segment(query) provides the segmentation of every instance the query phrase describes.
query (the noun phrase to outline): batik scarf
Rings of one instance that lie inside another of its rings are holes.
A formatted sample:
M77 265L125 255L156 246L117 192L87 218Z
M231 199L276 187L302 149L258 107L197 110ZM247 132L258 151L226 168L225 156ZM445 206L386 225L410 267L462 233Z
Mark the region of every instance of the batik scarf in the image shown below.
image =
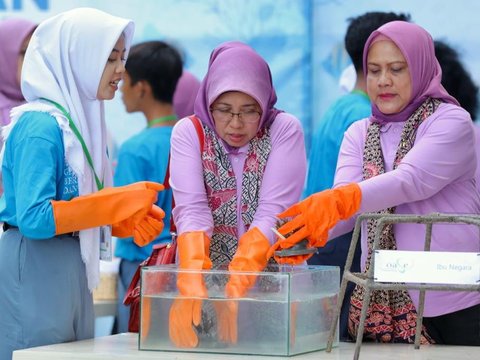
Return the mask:
M364 329L364 338L380 342L413 343L415 338L417 313L407 290L376 290L372 293ZM395 157L393 168L397 168L404 157L414 145L417 130L420 124L438 108L440 101L436 99L428 98L409 118L405 123ZM382 125L372 122L368 128L363 159L363 180L385 173L380 140L380 129ZM355 338L358 330L361 314L362 305L365 293L362 286L357 285L352 295L349 317L349 333ZM397 250L392 223L384 227L380 239L380 248L386 250ZM374 238L378 220L370 219L367 224L368 239L367 237L368 251L366 262L365 273L370 268ZM378 212L380 214L395 214L395 206ZM433 342L423 330L422 343Z
M226 150L213 131L208 126L203 125L205 136L204 150L202 154L202 159L204 171L204 178L209 206L212 212L214 228L210 245L210 258L214 266L229 263L236 251L238 243L237 224L237 199L236 178ZM243 171L241 201L241 214L244 224L248 229L252 222L257 208L261 184L267 161L271 148L270 131L266 128L259 131L256 137L250 141Z

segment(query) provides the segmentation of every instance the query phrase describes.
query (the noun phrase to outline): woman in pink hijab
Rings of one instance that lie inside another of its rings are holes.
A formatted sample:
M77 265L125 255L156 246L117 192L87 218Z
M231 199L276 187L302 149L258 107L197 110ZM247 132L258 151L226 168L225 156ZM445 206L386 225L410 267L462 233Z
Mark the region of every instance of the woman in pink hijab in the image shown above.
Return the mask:
M364 48L364 68L368 94L372 102L372 116L352 124L345 134L338 160L334 188L313 195L278 216L295 217L279 229L283 235L296 231L285 240L280 240L271 248L270 253L279 248L288 248L307 237L311 246L320 247L327 241L351 230L358 214L364 213L425 215L437 212L449 214L480 214L480 197L475 183L476 153L475 137L471 117L441 85L442 70L435 56L433 39L428 32L416 24L394 21L382 26L371 34ZM427 291L425 299L423 341L451 345L480 345L480 293L460 291ZM373 291L363 334L364 338L382 342L413 342L419 298L418 290L389 291ZM476 227L462 224L434 224L432 232L431 251L464 252L480 253L478 230ZM381 248L393 250L424 251L425 226L417 224L404 223L384 228L380 240ZM370 265L376 220L369 220L361 228L362 270L367 271ZM358 285L351 298L349 330L354 337L357 333L364 293ZM305 257L278 258L278 261L294 264L303 261Z
M36 24L28 20L11 18L0 22L0 125L3 126L10 123L10 117L9 115L11 108L21 104L25 101L20 88L20 79L21 67L23 63L23 58L31 36L36 26Z

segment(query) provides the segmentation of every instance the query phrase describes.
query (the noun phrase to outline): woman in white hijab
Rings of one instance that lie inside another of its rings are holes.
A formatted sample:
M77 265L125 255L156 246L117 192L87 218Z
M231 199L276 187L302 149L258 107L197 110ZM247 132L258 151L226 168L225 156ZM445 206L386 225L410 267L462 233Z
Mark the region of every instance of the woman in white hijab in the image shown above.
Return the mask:
M0 359L10 359L13 350L36 346L91 338L94 334L94 317L91 291L97 286L99 279L99 258L109 258L111 231L118 236L133 236L138 245L144 245L153 240L163 228L163 211L154 205L158 192L164 188L161 184L145 182L115 188L111 187L111 172L107 155L103 100L112 99L125 70L124 65L134 31L134 24L128 20L112 16L96 9L82 8L61 13L41 23L35 31L26 53L22 73L21 88L27 103L11 110L11 123L2 134L6 140L2 163L5 193L0 202L0 221L4 222L4 231L0 243Z

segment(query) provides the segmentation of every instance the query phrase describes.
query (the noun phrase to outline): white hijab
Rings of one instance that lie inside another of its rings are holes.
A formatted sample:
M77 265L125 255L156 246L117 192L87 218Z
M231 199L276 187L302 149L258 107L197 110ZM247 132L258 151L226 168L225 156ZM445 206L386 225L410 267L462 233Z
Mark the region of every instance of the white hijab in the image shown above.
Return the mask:
M66 160L77 176L80 196L98 191L93 172L88 163L79 141L70 128L67 120L56 107L39 99L44 98L52 100L64 107L80 132L93 160L95 171L105 186L112 186L112 173L107 154L106 130L103 101L97 100L96 96L102 73L113 48L120 36L124 34L127 53L130 47L135 25L132 21L114 16L93 8L78 8L57 15L41 23L34 32L27 50L22 71L21 90L28 103L13 109L11 113L12 124L4 129L3 136L6 138L20 116L27 111L47 111L55 117L63 133L65 154ZM89 289L93 290L99 283L99 244L100 228L84 230L80 232L80 242L82 258L85 263Z

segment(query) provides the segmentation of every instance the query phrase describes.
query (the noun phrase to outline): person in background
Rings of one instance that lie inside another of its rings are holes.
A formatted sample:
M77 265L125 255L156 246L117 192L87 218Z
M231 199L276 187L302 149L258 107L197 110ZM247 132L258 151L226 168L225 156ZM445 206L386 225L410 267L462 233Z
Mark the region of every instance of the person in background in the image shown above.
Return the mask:
M435 40L435 54L442 68L442 84L449 93L457 99L462 107L468 111L474 123L474 127L476 136L477 157L476 180L477 188L480 194L480 126L476 122L478 110L478 93L479 89L473 80L471 76L461 61L458 52L445 41Z
M442 69L442 84L449 94L456 98L462 107L469 113L472 120L475 121L477 117L478 107L478 95L479 89L462 62L458 53L455 48L450 45L445 41L439 40L435 40L434 43L435 55Z
M356 74L356 81L353 91L339 98L327 111L320 121L312 139L312 144L309 154L307 179L304 191L304 197L323 190L330 188L333 184L338 155L344 134L351 124L367 117L371 114L371 103L366 91L366 84L364 75L362 58L364 45L372 32L385 23L396 20L409 21L411 17L407 14L388 12L368 12L351 19L345 35L345 48L351 58ZM340 275L342 276L353 232L350 232L330 241L307 261L312 265L328 265L340 267ZM339 336L342 341L347 341L351 339L347 328L350 297L354 287L350 282L347 287L340 317L339 330ZM358 245L355 253L352 271L356 272L360 271L360 246Z
M134 236L136 242L145 245L154 239L163 228L163 211L154 204L163 185L151 182L143 182L121 187L111 187L112 175L106 149L106 130L104 118L103 101L112 99L125 70L124 66L135 26L131 21L89 8L78 8L57 15L42 22L33 33L23 64L21 87L27 103L11 110L11 124L3 129L5 141L2 166L5 192L0 202L0 221L5 222L0 244L0 359L10 360L13 350L92 338L94 334L94 313L92 291L99 283L99 260L111 257L111 230L115 236Z
M10 110L14 107L26 102L20 88L20 80L21 70L25 53L32 34L37 24L25 19L20 19L12 18L0 21L0 93L0 125L3 126L10 124Z
M366 92L366 85L363 70L362 56L365 43L372 32L382 25L394 20L410 21L410 15L401 13L385 12L368 12L359 16L348 19L349 23L344 40L344 45L355 69L356 81L353 90L349 93L342 96L331 105L319 122L312 137L312 144L308 156L308 168L307 179L303 195L305 197L322 190L331 188L333 184L338 155L344 133L352 123L370 116L371 112L370 100Z
M0 127L10 124L10 110L14 107L24 103L25 101L20 88L20 78L23 59L31 36L37 24L25 19L11 18L0 21ZM1 171L0 173L0 196L3 192L3 185L1 179ZM3 142L0 136L0 151L3 146Z
M274 107L277 99L269 67L265 60L249 46L240 42L226 42L214 49L211 55L207 74L203 80L195 104L195 114L204 137L201 143L193 121L188 118L181 119L173 130L171 145L171 175L170 182L175 200L173 214L178 233L178 265L180 269L200 270L227 264L229 270L246 271L262 271L267 265L266 254L275 237L270 228L276 226L276 214L300 199L306 167L306 159L302 126L297 118ZM170 308L169 327L171 340L177 347L194 347L198 345L198 335L194 328L202 319L201 300L188 301L177 297ZM237 305L235 301L216 305L219 341L235 343L237 339ZM181 295L204 296L208 290L202 280L194 274L178 276L177 286ZM244 296L255 281L252 277L246 277L231 275L224 289L228 298L236 298Z
M182 75L179 80L176 87L173 99L173 107L178 119L188 116L193 114L193 105L200 85L200 81L192 73L187 70L183 69ZM110 133L107 133L107 141L109 152L109 156L112 161L112 165L114 173L118 162L118 155L119 147Z
M408 22L395 21L384 25L372 33L366 43L363 58L368 93L372 101L372 115L368 118L354 123L346 132L339 155L334 188L317 193L294 205L278 217L294 217L279 229L282 234L295 233L284 240L279 240L269 251L270 256L277 248L288 248L307 237L311 246L320 247L329 238L333 238L352 229L357 215L369 212L424 215L436 212L458 214L479 214L480 200L475 181L476 155L475 137L470 116L441 85L442 70L435 56L433 40L428 32L419 26ZM431 291L426 293L423 324L423 342L456 345L480 345L480 293L460 291ZM382 342L414 342L419 294L417 290L373 291L363 337ZM431 251L479 252L479 235L476 227L460 224L437 224L433 227ZM380 240L383 249L424 251L424 227L418 224L404 223L385 227ZM367 271L370 265L376 220L362 224L361 235L362 257L362 271ZM358 328L363 297L363 288L357 286L351 298L349 329L354 337ZM293 264L305 261L305 256L276 259Z
M175 113L178 119L181 119L190 115L194 114L194 104L198 91L200 87L200 82L192 73L187 70L183 69L183 72L177 84L173 99L173 105Z
M122 99L128 113L140 111L145 116L146 128L142 131L126 141L120 148L117 166L114 177L115 186L127 185L139 181L151 181L163 183L167 172L171 133L177 119L176 111L172 103L176 92L177 84L182 74L182 60L177 50L165 42L159 41L149 41L132 46L127 63L122 88ZM151 254L153 245L171 240L169 221L155 241L144 247L138 246L132 237L116 240L115 255L121 259L120 264L118 282L118 305L117 332L128 332L129 307L122 304L125 293L139 264ZM156 204L165 211L166 219L170 219L172 203L172 195L171 190L165 190L159 196ZM182 94L184 103L189 102L189 97ZM187 83L196 78L191 75L186 79ZM182 113L188 112L184 108L180 108Z

